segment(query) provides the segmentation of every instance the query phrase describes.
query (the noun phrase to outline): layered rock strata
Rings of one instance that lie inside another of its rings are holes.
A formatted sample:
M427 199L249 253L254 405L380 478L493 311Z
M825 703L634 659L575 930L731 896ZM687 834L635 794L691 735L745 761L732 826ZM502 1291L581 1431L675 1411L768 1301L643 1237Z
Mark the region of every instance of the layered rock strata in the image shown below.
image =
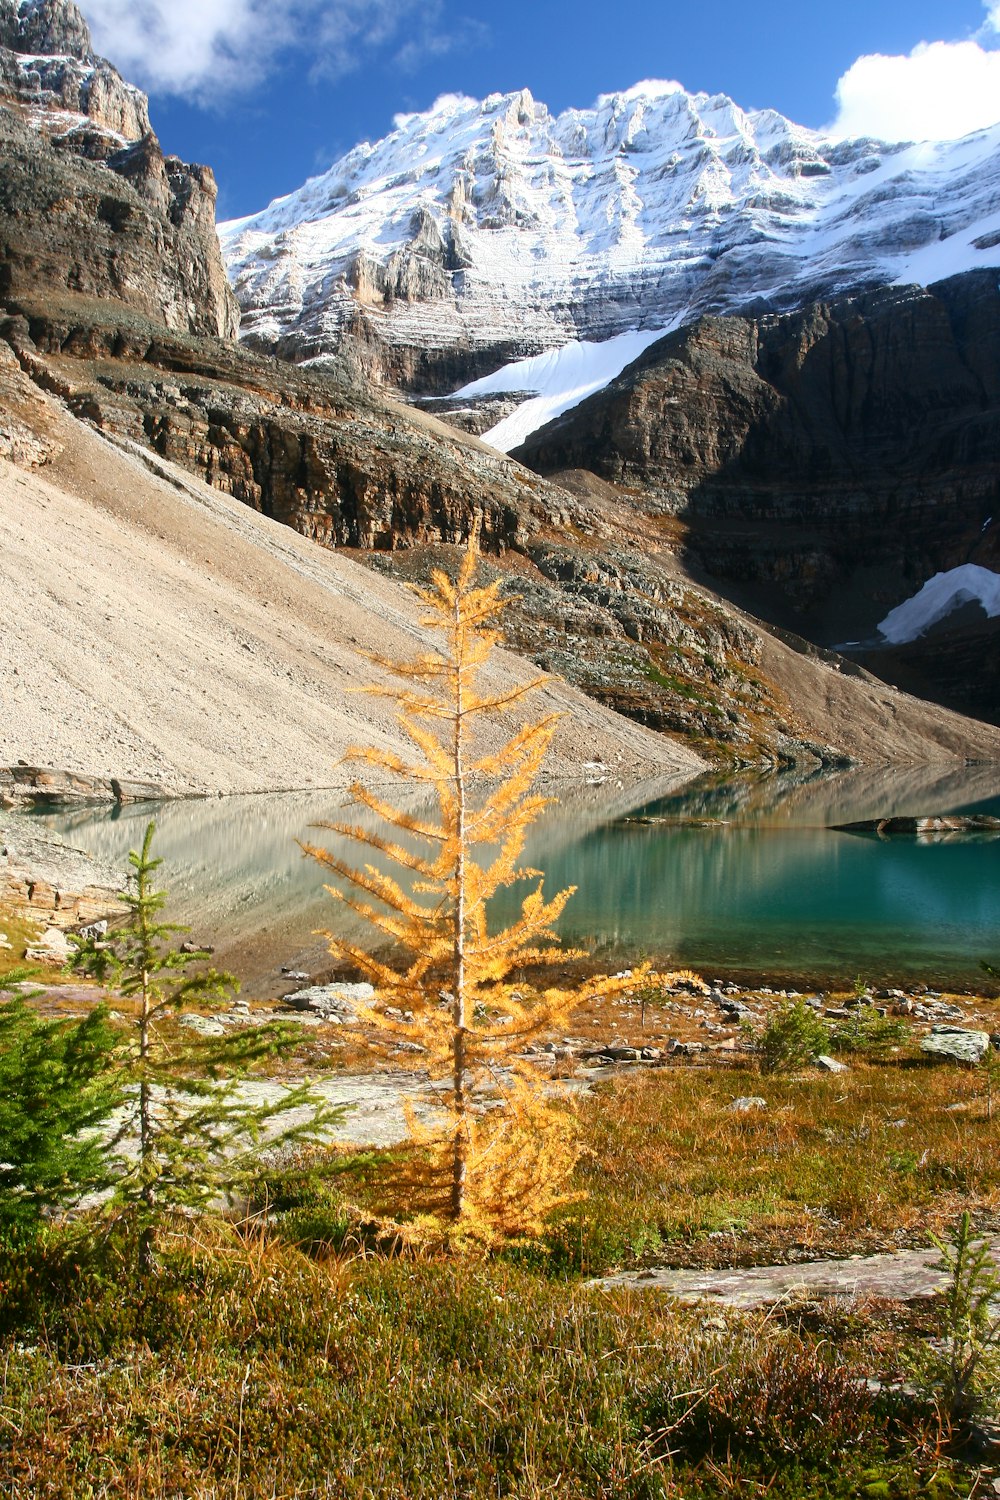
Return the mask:
M705 319L655 344L609 387L534 435L515 455L543 475L571 468L587 469L636 496L631 503L651 516L673 515L685 523L687 552L695 564L765 616L828 644L874 636L878 620L935 572L972 561L997 569L1000 562L1000 408L1000 294L994 272L970 273L925 290L888 290L779 317Z
M72 0L0 0L0 300L45 288L110 299L139 310L176 330L232 338L238 330L238 312L221 263L215 232L216 185L211 171L165 155L150 127L146 98L92 51L88 27Z

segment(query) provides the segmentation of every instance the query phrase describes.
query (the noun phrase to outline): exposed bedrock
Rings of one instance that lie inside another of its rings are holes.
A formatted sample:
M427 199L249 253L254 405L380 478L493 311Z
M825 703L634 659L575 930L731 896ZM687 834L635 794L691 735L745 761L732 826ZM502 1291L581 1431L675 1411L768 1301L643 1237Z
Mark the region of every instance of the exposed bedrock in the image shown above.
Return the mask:
M607 389L535 434L515 455L543 475L581 467L639 493L636 507L676 514L688 522L688 553L702 569L729 586L762 614L830 643L873 633L878 620L935 572L969 561L1000 566L1000 541L991 517L1000 517L1000 299L995 272L955 277L928 290L894 289L770 318L709 318L658 342Z
M113 67L93 54L85 22L71 0L41 0L37 4L0 0L0 298L8 302L20 295L69 292L125 304L176 330L232 338L238 330L238 311L224 271L215 232L216 183L210 170L165 155L150 128L146 96L123 80Z

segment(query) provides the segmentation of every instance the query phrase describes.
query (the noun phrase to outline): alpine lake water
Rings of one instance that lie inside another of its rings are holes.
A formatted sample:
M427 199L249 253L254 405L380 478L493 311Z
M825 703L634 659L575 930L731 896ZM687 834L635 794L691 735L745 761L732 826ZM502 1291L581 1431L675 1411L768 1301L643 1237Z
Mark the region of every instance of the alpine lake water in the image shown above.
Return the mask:
M592 774L589 784L550 788L559 799L532 830L523 862L544 872L547 892L576 886L560 927L561 939L618 967L643 955L659 963L696 968L707 976L813 986L848 983L859 974L872 983L917 982L955 989L982 987L981 960L1000 961L1000 837L979 834L929 840L840 831L834 825L891 816L1000 811L1000 766L920 767L700 780L678 788L660 783L631 788ZM235 972L249 994L263 995L282 987L281 966L320 976L329 963L318 929L343 929L350 914L324 891L324 871L297 847L300 839L330 847L357 865L365 861L364 850L313 825L354 819L342 792L295 793L36 812L30 815L72 844L124 867L152 817L157 825L155 851L164 861L159 880L171 893L168 916L191 927L194 939L216 946L216 961ZM491 916L497 923L511 916L527 885L502 894Z

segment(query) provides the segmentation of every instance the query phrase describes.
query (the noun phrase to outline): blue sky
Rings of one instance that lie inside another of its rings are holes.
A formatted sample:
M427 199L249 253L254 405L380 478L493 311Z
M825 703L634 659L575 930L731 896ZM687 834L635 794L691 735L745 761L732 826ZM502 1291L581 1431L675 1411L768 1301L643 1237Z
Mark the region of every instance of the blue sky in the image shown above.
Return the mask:
M465 0L81 0L101 51L150 92L154 125L166 149L213 166L220 181L220 218L248 214L320 171L360 140L378 138L391 128L393 114L426 108L442 93L463 92L475 96L527 87L554 110L592 104L597 96L649 78L676 79L691 91L725 92L745 107L773 107L803 124L822 128L840 117L845 130L910 136L959 133L1000 116L1000 0L759 0L511 0L491 7Z

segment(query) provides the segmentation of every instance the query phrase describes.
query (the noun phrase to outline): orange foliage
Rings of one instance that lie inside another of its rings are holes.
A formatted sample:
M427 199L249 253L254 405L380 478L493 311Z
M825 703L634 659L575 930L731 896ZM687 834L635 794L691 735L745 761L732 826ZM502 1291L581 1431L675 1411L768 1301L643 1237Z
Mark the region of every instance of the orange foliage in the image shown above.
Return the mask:
M411 759L376 747L353 750L349 757L428 790L437 807L427 818L404 811L357 780L350 790L356 803L372 812L387 831L372 831L355 824L320 825L372 850L399 868L398 878L369 863L358 868L323 848L302 846L343 883L326 889L409 957L402 974L360 944L326 933L331 953L362 972L376 988L376 1000L358 1015L376 1044L417 1043L412 1066L452 1085L442 1093L445 1124L432 1140L418 1132L449 1181L449 1220L464 1233L483 1240L537 1233L548 1212L567 1199L566 1184L578 1157L569 1104L522 1054L531 1037L564 1029L575 1006L622 987L617 980L596 980L569 991L552 987L536 993L510 981L512 972L566 957L553 931L573 889L546 898L539 873L519 866L528 828L548 803L532 789L555 729L555 715L525 723L494 753L477 753L478 727L529 696L544 678L495 694L480 692L479 677L500 637L494 623L503 610L499 582L476 587L477 551L473 540L454 584L441 570L420 597L429 610L423 624L441 633L441 648L407 662L377 661L412 685L395 691L399 725L415 750ZM538 879L511 925L490 933L486 906L496 891L527 878Z

